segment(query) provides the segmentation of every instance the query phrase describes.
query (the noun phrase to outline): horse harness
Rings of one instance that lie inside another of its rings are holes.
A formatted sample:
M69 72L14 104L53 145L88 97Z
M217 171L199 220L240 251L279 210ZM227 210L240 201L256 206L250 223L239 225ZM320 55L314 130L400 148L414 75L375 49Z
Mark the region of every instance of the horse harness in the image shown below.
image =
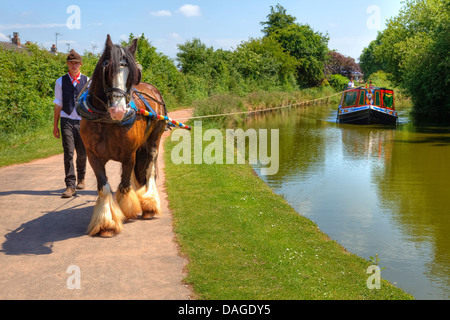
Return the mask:
M158 115L156 111L152 108L147 99L148 98L164 107L164 115L167 116L167 109L164 101L160 101L143 92L138 91L136 88L132 87L127 102L128 110L123 120L119 121L111 119L108 110L99 110L92 105L90 92L87 90L81 93L77 101L76 109L78 114L84 119L91 122L95 122L99 123L99 132L101 129L100 123L112 123L117 124L123 127L131 127L135 122L138 114L140 113L135 101L139 100L143 102L149 114L149 118L156 119ZM148 121L147 130L149 129L152 121ZM115 90L119 90L121 89L113 88ZM95 94L93 97L96 98Z

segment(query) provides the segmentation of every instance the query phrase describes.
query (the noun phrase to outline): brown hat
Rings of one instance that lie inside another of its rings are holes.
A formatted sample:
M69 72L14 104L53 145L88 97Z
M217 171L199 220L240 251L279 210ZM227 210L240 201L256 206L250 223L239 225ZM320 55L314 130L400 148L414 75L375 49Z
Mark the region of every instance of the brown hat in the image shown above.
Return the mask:
M66 61L69 62L82 62L81 56L74 50L72 49L69 54Z

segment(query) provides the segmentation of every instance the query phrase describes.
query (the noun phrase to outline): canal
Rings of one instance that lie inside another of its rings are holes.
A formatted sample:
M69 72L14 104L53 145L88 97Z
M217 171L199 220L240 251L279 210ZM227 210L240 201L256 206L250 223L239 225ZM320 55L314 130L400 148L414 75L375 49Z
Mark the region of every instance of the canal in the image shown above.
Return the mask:
M263 129L279 129L279 171L275 176L260 176L276 193L281 195L300 214L314 221L320 229L351 252L369 260L378 258L382 277L411 294L417 299L450 299L450 128L425 128L415 127L408 118L409 106L399 107L399 124L395 127L344 125L336 124L337 106L314 105L256 116L247 123L248 128ZM256 165L255 170L260 173L260 168Z

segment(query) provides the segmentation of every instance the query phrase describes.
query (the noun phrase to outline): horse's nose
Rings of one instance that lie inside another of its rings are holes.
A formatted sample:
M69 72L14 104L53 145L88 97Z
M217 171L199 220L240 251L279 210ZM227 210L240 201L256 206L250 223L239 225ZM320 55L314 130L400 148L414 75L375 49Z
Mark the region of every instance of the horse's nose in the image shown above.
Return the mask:
M112 119L117 121L121 121L126 113L126 107L123 106L119 103L113 103L109 111Z

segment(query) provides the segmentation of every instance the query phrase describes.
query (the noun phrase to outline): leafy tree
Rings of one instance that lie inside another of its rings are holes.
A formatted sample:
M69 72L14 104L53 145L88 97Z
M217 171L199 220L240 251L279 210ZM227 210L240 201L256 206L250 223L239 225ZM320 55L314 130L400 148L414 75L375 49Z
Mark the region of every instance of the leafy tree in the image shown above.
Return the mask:
M243 77L247 79L251 79L258 83L264 89L276 88L290 90L294 89L296 86L295 74L296 75L297 60L284 50L280 43L273 37L263 37L265 38L253 39L242 43L238 46L233 55L233 64Z
M319 85L324 78L324 64L328 50L328 37L316 32L308 25L294 24L278 31L275 36L277 40L290 55L296 58L298 62L297 73L297 79L299 84L304 87L311 87Z
M395 82L408 91L412 99L413 105L413 113L417 120L426 120L436 123L450 123L450 101L448 97L450 80L450 40L450 0L407 0L398 16L389 20L386 28L383 33L381 44L375 48L375 58L385 65L386 71L392 74Z
M290 55L297 59L298 64L297 69L297 80L300 85L304 87L311 87L320 84L324 78L324 63L326 59L326 55L329 50L328 47L329 36L314 31L309 25L304 25L295 23L295 18L287 14L284 8L278 4L275 9L271 6L271 13L267 16L268 21L260 23L266 26L264 30L266 37L273 36Z
M184 74L194 76L202 79L205 81L208 95L215 93L220 93L229 91L229 86L231 67L229 62L232 53L222 50L215 51L213 47L208 47L197 38L194 39L178 45L179 51L177 55L179 62L179 66Z
M271 5L271 13L267 17L268 21L259 23L264 26L265 26L263 30L260 30L266 35L264 36L269 36L278 31L286 28L294 24L296 20L296 18L286 13L286 9L279 4L277 4L275 9Z
M379 33L376 40L372 41L367 48L364 48L362 53L359 59L360 63L359 63L361 70L364 75L365 81L369 78L371 74L375 73L378 71L386 69L384 65L378 61L375 55L375 51L377 47L381 45L382 41L383 33Z
M184 73L188 74L192 74L201 76L208 72L210 60L212 55L214 51L213 47L208 47L198 38L194 38L193 40L187 41L183 44L178 44L178 49L177 58L179 62L179 66Z
M338 52L334 51L330 51L327 55L327 61L325 67L325 73L328 75L338 74L344 76L348 78L351 76L352 72L361 72L361 69L359 65L353 58L344 56Z

